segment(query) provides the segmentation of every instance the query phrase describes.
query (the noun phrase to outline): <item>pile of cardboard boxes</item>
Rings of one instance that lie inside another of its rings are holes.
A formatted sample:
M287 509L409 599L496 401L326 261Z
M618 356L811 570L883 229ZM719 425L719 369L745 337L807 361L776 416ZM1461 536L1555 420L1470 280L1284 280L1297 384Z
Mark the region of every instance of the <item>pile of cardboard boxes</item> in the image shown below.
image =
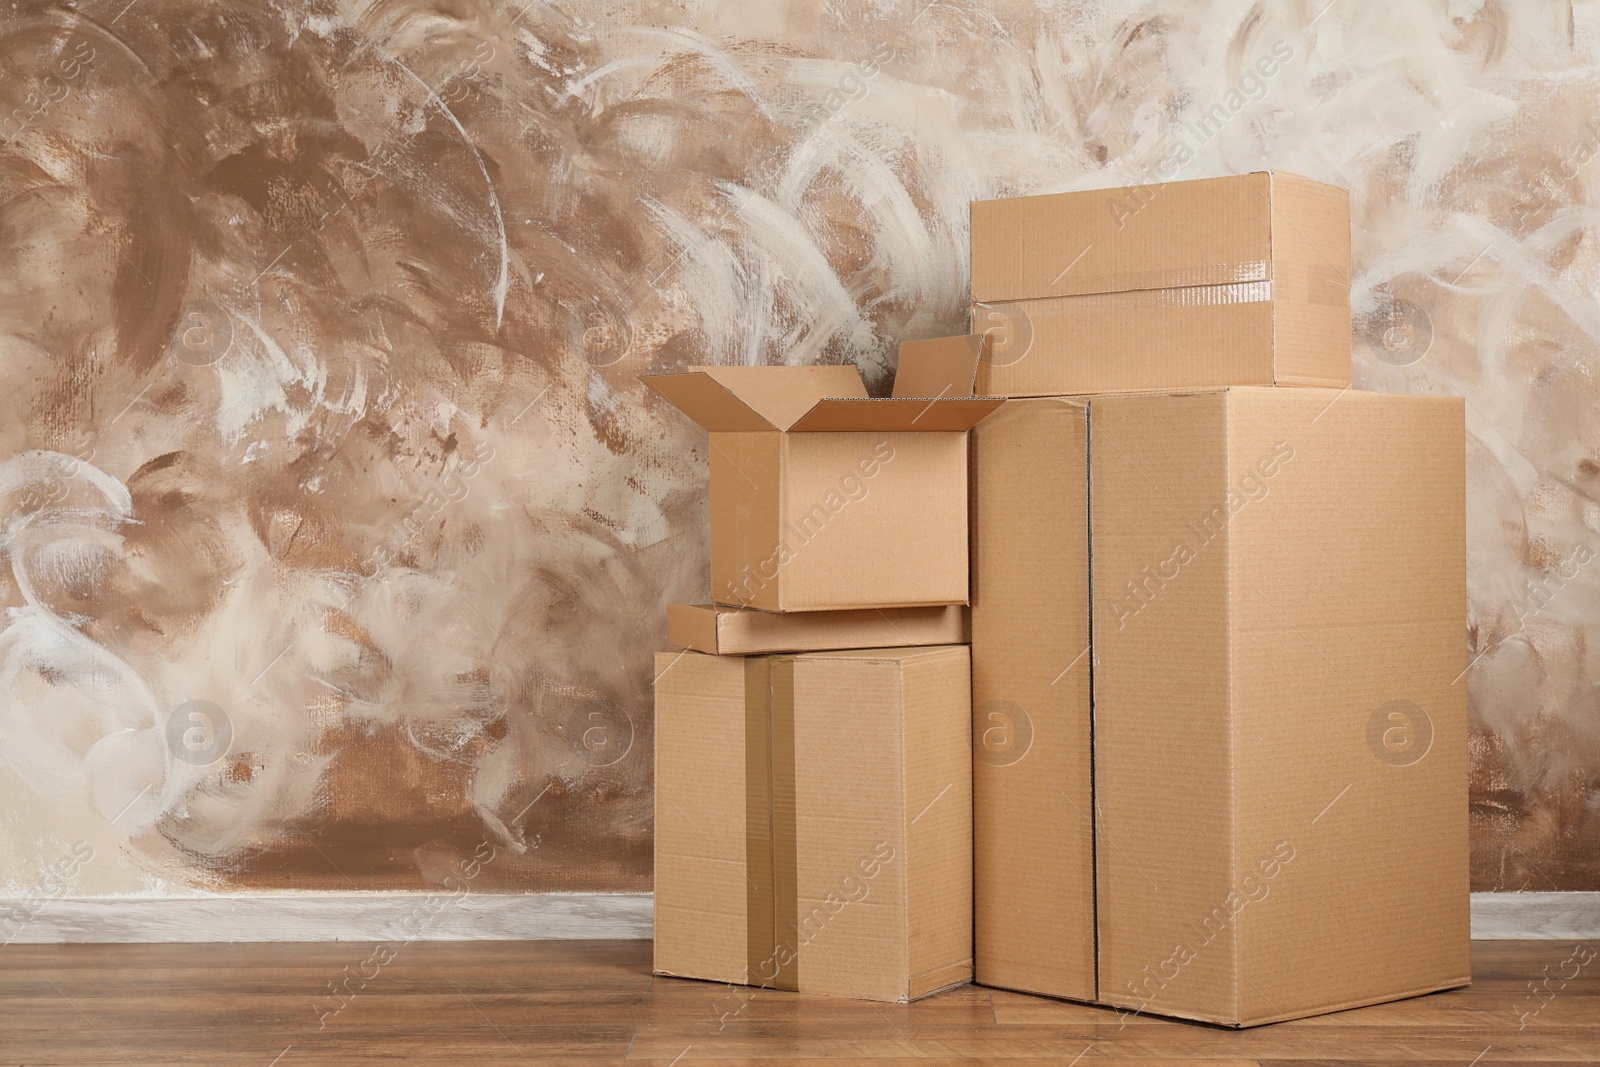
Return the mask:
M713 605L670 610L670 643L657 662L656 970L663 974L872 999L907 1000L963 981L1241 1027L1461 986L1469 980L1467 891L1464 420L1461 400L1350 390L1349 213L1344 191L1282 173L975 203L972 207L973 336L905 344L893 398L869 400L853 367L716 367L646 380L709 432Z

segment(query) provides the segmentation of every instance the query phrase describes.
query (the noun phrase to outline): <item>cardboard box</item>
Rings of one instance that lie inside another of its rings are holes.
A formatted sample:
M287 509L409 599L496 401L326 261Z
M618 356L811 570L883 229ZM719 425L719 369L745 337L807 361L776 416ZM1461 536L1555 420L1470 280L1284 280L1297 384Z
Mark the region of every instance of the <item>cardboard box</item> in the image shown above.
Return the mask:
M977 387L983 393L1012 396L1071 395L1154 389L1167 390L1241 385L1346 386L1351 382L1349 293L1350 227L1347 191L1288 174L1266 173L980 202L971 204L972 329L994 341L979 371Z
M954 605L926 608L777 613L709 605L670 605L668 609L668 643L710 654L739 655L951 644L964 644L969 640L966 608Z
M1011 401L975 429L972 440L972 646L974 725L975 980L988 985L1092 1002L1096 991L1093 805L1091 793L1087 410L1083 402L1050 398Z
M1333 390L1241 388L1188 395L1097 397L1090 404L1093 677L1100 1001L1123 1009L1243 1026L1328 1012L1469 983L1464 436L1462 400Z
M1239 1027L1466 984L1468 974L1465 700L1464 426L1461 401L1332 390L1244 388L1199 393L1010 401L972 435L975 979L990 985Z
M656 667L655 973L880 1001L904 1002L971 979L971 671L966 646L743 657L661 652ZM717 995L715 1013L735 1015L751 993L732 989Z
M869 399L858 372L850 366L701 367L682 374L647 376L644 381L709 432L712 600L775 612L965 604L968 598L966 431L1002 402L970 395L982 339L973 336L902 345L894 397Z

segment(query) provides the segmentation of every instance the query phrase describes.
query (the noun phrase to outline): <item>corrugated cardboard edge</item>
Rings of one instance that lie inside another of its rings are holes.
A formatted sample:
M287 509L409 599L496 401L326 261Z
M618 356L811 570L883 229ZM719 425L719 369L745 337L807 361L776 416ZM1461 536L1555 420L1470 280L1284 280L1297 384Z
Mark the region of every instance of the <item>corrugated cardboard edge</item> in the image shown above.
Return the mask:
M1082 397L1014 400L975 432L971 458L974 633L973 659L975 752L988 756L981 732L993 724L1011 728L1008 708L988 709L993 701L1015 704L1033 728L1027 751L1013 761L974 760L974 865L976 981L981 985L1086 1002L1095 997L1094 836L1090 715L1088 482L1089 433L1086 401ZM1061 570L1023 563L1039 542L1079 545ZM1035 822L1051 827L1047 846L1035 849L1023 844Z
M981 397L967 396L938 398L826 399L819 401L804 415L788 428L788 433L837 432L872 433L909 432L944 433L965 433L1002 404L1004 397Z
M1239 835L1238 772L1239 765L1237 716L1233 713L1237 702L1236 679L1234 596L1236 553L1231 529L1221 538L1223 554L1223 661L1225 665L1225 706L1227 710L1228 796L1227 814L1228 870L1234 872L1240 869L1238 846ZM1230 390L1223 390L1221 439L1222 487L1235 485L1231 446L1234 410L1229 398ZM1231 1015L1239 1016L1242 994L1240 984L1247 979L1240 970L1241 939L1236 928L1226 947L1230 955L1230 972L1234 977L1231 993Z
M1322 388L1341 389L1352 388L1349 382L1333 378L1322 378L1298 375L1276 374L1274 384L1278 386L1284 386L1298 388Z
M1203 629L1185 621L1196 607L1209 610L1210 601L1196 574L1142 608L1130 634L1113 642L1096 625L1116 602L1108 592L1139 573L1138 564L1168 555L1172 542L1163 523L1131 525L1114 545L1102 547L1091 535L1091 622L1095 664L1091 702L1094 763L1096 868L1097 995L1102 1003L1130 1007L1119 983L1137 978L1139 963L1160 961L1172 946L1157 943L1153 925L1138 915L1148 910L1204 914L1209 895L1207 879L1230 879L1236 869L1236 811L1230 799L1236 772L1233 723L1219 731L1193 717L1174 717L1175 696L1166 710L1133 702L1115 704L1116 721L1107 720L1109 697L1121 697L1129 679L1150 675L1150 668L1125 670L1109 694L1105 666L1154 663L1186 701L1197 699L1191 686L1204 685L1205 700L1228 707L1233 684L1227 647L1230 619L1208 616ZM1119 519L1105 498L1122 484L1134 502L1156 493L1174 521L1204 512L1226 485L1226 389L1163 393L1156 391L1099 396L1089 399L1091 527ZM1137 864L1145 846L1175 847L1178 831L1165 821L1182 807L1186 833L1205 833L1203 871L1192 884L1151 883ZM1204 806L1167 797L1164 815L1132 790L1150 780L1149 763L1195 765L1217 789ZM1154 425L1165 426L1173 436L1162 444L1185 443L1175 458L1184 481L1157 489L1141 460L1139 432ZM1205 982L1203 995L1224 1016L1237 1014L1235 936L1232 927L1220 933L1228 958L1188 978ZM1221 593L1227 589L1226 555L1214 549L1194 564ZM1206 644L1211 652L1170 646L1174 632ZM1154 612L1159 628L1153 632L1147 612Z
M1469 986L1472 982L1469 974L1434 984L1398 992L1310 1007L1300 1010L1244 1019L1184 1012L1179 1010L1156 1012L1127 1012L1122 1010L1133 1006L1106 1001L1102 1006L1131 1015L1143 1014L1156 1018L1173 1018L1205 1023L1237 1030L1249 1029L1275 1023L1314 1017L1381 1004L1391 1003Z
M673 604L668 606L668 641L675 646L715 655L761 655L835 650L968 644L971 637L968 610L964 605L940 605L917 608L866 608L825 611L771 612L706 604Z
M1269 172L1271 273L1274 280L1273 323L1273 371L1277 385L1345 388L1351 386L1351 316L1350 311L1351 227L1348 189L1285 172Z
M1095 778L1095 736L1094 701L1095 697L1094 570L1095 551L1093 495L1094 483L1092 403L1087 399L1082 403L1084 431L1084 476L1085 490L1084 513L1087 573L1085 577L1088 647L1088 705L1089 795L1090 799L1089 828L1091 846L1090 881L1093 898L1090 910L1090 920L1093 926L1093 957L1091 969L1092 1002L1099 1004L1101 999L1100 980L1099 861L1098 829L1099 807Z
M657 743L652 754L656 772L654 855L656 890L652 895L654 941L652 967L657 972L723 982L747 981L743 932L746 883L743 843L746 784L743 778L744 665L740 660L682 652L657 652L654 662L656 677ZM688 794L682 787L710 748L726 749L733 767L711 788ZM695 855L716 854L723 861L706 870L684 846L692 841ZM731 918L725 929L703 921L710 907ZM706 910L695 907L701 897L709 902ZM691 691L696 699L680 702Z
M697 366L680 373L641 376L640 380L708 432L755 432L782 431L824 397L867 397L865 386L855 366L844 365L762 366Z
M901 902L904 945L905 1000L909 1001L972 981L974 973L973 917L973 805L971 763L971 654L969 645L947 645L923 649L899 659L901 694L900 718L901 838L907 865L905 891ZM925 667L939 680L932 696L955 698L951 720L961 722L963 736L950 767L951 781L937 792L927 807L913 816L908 806L911 801L911 769L919 751L935 752L939 735L915 737L911 731L930 725L924 718L937 706L933 700L924 706L917 688L920 670ZM957 856L958 880L943 887L954 890L959 922L941 930L944 951L953 951L955 958L924 971L914 970L913 952L921 947L913 937L912 898L936 876L932 866L951 857L945 850L965 841L965 857ZM931 822L918 832L916 824L944 803L935 819L955 812L956 833L937 834ZM939 665L940 660L961 666L959 687L951 689L951 679ZM925 867L920 833L931 836L936 853ZM949 789L957 794L947 802L943 798Z
M710 654L720 654L719 620L716 612L706 610L700 605L670 604L667 610L668 632L668 642L674 646Z
M777 950L775 905L777 872L774 850L771 721L771 660L765 657L748 657L744 662L744 705L745 717L744 754L746 793L745 841L747 980L754 985L775 984L781 971L768 978L768 969L776 964Z
M896 398L972 397L977 370L986 346L987 334L973 334L904 342L899 347L897 370L891 395Z
M971 983L973 969L972 960L951 964L921 975L912 976L908 984L906 1003L966 985Z
M777 566L771 577L753 572L748 561L754 556L753 545L774 555L783 536L784 511L779 489L783 483L785 459L784 436L774 433L708 434L708 496L710 516L711 593L714 601L767 610L780 610L787 571ZM762 561L756 559L757 572Z
M799 914L795 680L795 657L791 655L770 656L768 707L770 718L768 751L770 783L769 803L773 870L771 909L774 924L770 935L779 969L772 983L778 989L801 990L800 946L788 943L783 929L796 927Z

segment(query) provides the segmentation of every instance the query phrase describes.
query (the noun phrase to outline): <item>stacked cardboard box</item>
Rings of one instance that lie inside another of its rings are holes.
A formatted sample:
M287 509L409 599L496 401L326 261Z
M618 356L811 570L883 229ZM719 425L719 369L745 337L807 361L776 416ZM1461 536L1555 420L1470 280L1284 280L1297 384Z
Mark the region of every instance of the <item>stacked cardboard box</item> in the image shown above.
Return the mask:
M995 355L979 382L1014 399L974 432L972 476L976 979L985 984L1230 1025L1255 1025L1456 986L1468 982L1463 414L1461 400L1350 391L1347 212L1343 191L1280 173L973 204L973 318L996 329Z
M685 651L660 653L656 667L655 970L661 974L886 1001L905 1001L970 980L972 974L971 685L967 639L968 563L967 430L1002 401L972 397L980 337L904 345L892 398L872 400L851 367L710 367L645 380L709 432L712 605L674 605L668 612L669 638ZM743 1003L740 993L726 998L730 1013Z
M1263 174L973 204L973 337L903 345L894 397L870 401L852 368L711 368L646 380L709 432L712 605L673 607L657 674L656 970L661 973L877 999L914 998L974 975L983 984L1234 1026L1289 1019L1467 983L1464 430L1461 401L1350 390L1349 215L1344 191L1285 174Z

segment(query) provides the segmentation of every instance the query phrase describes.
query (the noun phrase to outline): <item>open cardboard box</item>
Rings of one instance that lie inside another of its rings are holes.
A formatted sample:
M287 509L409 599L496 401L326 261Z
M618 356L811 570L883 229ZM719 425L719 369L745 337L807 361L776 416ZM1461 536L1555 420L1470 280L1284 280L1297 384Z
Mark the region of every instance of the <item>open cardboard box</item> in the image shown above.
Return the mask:
M1000 398L973 397L972 386L984 339L974 336L905 343L891 398L870 399L858 372L852 366L697 367L685 373L643 377L645 383L709 432L712 599L718 603L776 612L966 604L968 599L967 431L1002 403Z

